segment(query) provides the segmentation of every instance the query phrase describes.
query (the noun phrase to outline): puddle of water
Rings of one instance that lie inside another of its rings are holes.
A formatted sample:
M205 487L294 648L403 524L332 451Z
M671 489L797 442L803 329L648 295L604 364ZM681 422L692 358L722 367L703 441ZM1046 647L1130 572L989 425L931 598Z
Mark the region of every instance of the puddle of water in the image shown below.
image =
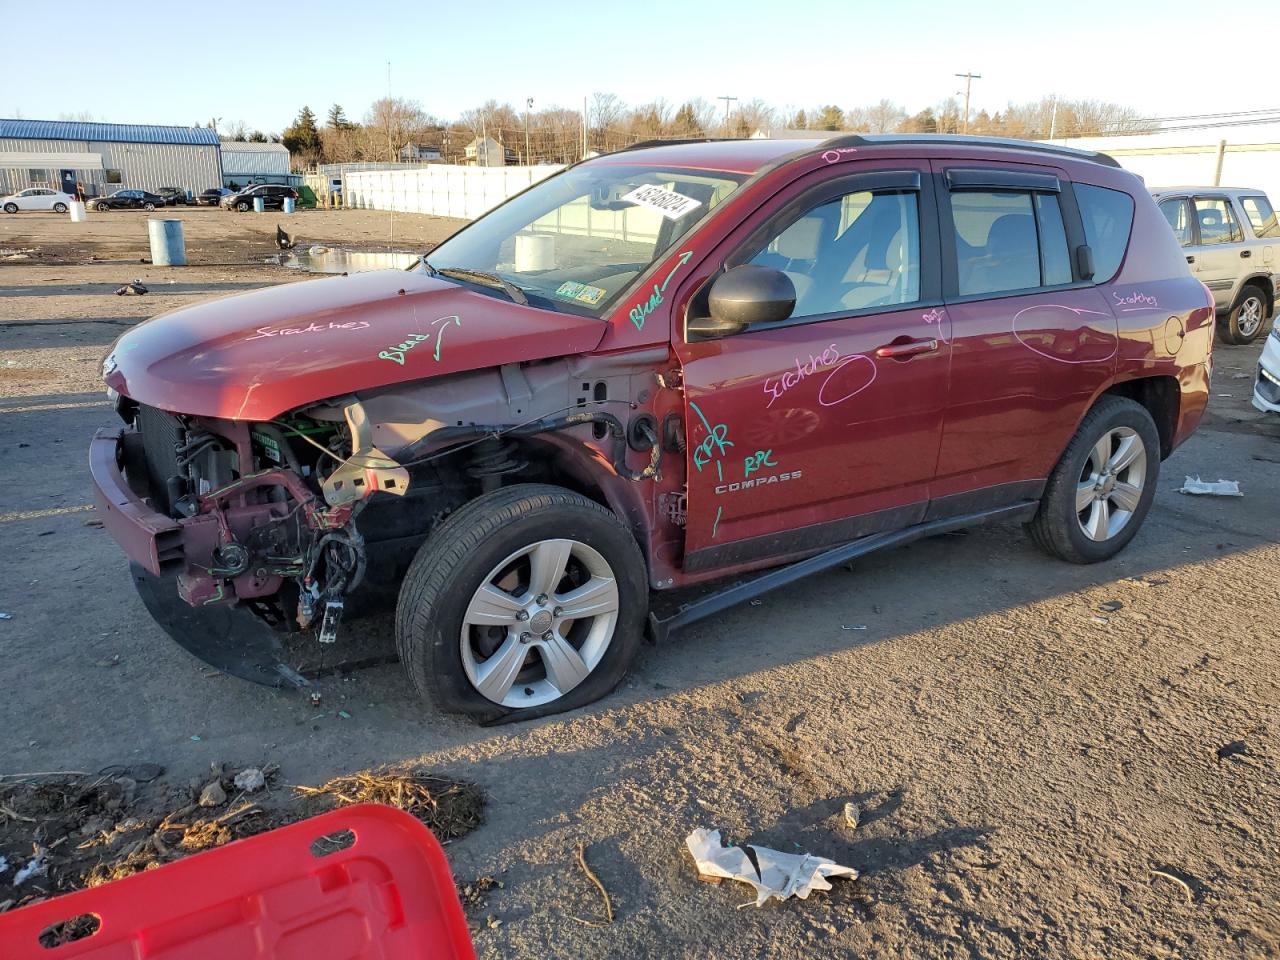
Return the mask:
M419 257L418 253L387 251L371 252L314 246L281 255L280 260L285 266L313 273L354 273L385 269L404 269L413 264Z

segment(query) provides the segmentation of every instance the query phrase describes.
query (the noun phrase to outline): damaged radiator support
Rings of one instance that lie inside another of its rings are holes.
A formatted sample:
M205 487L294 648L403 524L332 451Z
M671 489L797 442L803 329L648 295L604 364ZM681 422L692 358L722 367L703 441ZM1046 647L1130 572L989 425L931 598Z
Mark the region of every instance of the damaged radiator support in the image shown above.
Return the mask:
M396 461L402 466L410 466L450 452L446 450L436 454L418 455L429 445L433 446L457 440L491 437L530 436L590 424L599 424L607 427L612 443L612 464L619 476L634 481L657 477L662 453L660 440L655 431L645 425L645 440L650 443L649 463L639 471L633 470L626 465L625 458L628 447L626 432L620 419L608 413L583 411L561 417L549 418L513 425L477 425L440 428L409 445Z

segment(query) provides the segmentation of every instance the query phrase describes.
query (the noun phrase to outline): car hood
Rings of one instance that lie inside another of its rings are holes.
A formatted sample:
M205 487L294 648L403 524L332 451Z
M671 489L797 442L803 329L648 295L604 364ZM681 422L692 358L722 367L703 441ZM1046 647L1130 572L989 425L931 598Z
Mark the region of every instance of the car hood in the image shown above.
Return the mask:
M387 270L280 285L183 308L144 322L121 336L104 362L106 385L138 402L177 413L259 421L271 419L291 409L345 393L504 364L586 352L597 346L607 327L601 320L523 306L414 271Z

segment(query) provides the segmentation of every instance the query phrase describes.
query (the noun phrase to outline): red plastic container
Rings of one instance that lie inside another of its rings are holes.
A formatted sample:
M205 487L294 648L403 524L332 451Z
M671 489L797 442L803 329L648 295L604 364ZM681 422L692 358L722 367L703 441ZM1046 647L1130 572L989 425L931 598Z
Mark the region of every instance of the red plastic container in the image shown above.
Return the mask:
M59 897L0 916L0 956L9 960L145 960L328 960L334 958L474 960L474 953L443 849L428 829L412 816L390 807L370 804L344 808L96 888ZM86 914L98 917L101 927L89 937L49 949L40 944L40 934L52 925ZM314 841L350 830L355 838L351 846L323 855L311 852Z

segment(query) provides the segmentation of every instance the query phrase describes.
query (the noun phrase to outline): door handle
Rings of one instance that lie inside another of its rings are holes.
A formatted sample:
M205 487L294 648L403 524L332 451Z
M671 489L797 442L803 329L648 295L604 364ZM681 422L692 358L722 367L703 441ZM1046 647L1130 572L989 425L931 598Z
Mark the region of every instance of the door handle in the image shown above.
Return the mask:
M905 358L917 355L937 351L939 342L935 339L913 340L901 343L893 343L881 346L875 350L875 356L882 358Z
M1193 264L1195 261L1195 255L1189 255L1185 257L1188 264Z
M1251 257L1252 253L1250 249L1245 249L1240 251L1240 258L1247 258Z

